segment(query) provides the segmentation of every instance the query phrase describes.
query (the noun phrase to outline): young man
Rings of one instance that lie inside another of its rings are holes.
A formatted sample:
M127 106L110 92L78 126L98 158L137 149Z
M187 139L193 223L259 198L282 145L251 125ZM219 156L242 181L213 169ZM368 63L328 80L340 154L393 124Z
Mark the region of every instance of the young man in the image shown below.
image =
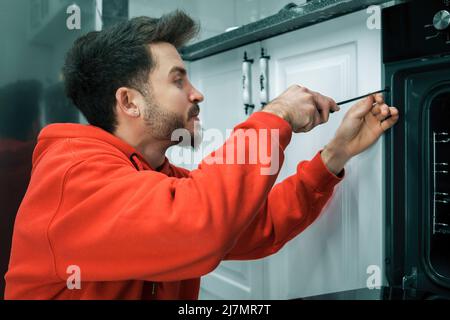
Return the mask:
M332 194L334 186L343 178L343 166L350 158L366 149L398 120L398 110L384 104L382 96L369 97L352 107L346 115L333 140L310 161L300 162L295 175L274 186L277 174L261 174L262 163L242 164L214 161L238 149L234 142L239 132L261 132L278 147L270 148L270 158L283 160L283 152L291 138L292 132L305 132L328 120L329 112L340 110L333 100L297 85L291 87L261 111L253 114L244 122L236 126L234 132L221 148L204 159L198 168L190 172L170 164L165 156L166 149L180 141L172 141L171 136L175 129L186 129L195 137L200 103L204 97L190 83L182 60L176 50L197 33L197 25L183 12L175 12L157 19L139 17L100 32L90 33L76 41L68 56L64 70L68 95L89 121L90 125L58 124L48 126L41 131L33 158L33 170L30 185L19 210L15 226L9 271L6 275L6 299L197 299L199 290L200 277L214 270L223 259L258 259L274 253L314 221ZM249 154L254 146L247 142L245 152ZM81 282L69 282L76 274Z

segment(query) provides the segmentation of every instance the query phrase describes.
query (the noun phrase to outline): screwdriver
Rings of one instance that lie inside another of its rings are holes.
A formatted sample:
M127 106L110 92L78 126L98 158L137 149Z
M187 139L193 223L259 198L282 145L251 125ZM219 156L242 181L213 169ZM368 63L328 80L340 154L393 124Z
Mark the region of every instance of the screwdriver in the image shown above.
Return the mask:
M354 101L359 100L368 96L379 93L388 92L391 90L387 87L384 89L380 90L367 94L350 99L342 101L337 103L337 105L343 105ZM332 111L331 109L330 113L334 113L333 109Z

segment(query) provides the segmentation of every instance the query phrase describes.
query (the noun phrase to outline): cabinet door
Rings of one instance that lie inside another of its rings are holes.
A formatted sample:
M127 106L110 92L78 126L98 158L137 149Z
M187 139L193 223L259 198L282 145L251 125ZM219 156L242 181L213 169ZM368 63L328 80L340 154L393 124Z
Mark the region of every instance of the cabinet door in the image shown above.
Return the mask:
M382 269L383 183L383 140L381 139L368 150L351 160L346 166L346 177L336 188L332 200L328 203L320 217L307 229L283 248L280 252L268 259L268 286L269 298L289 298L306 296L366 286L368 266L374 265ZM340 101L381 89L381 51L380 30L369 30L366 21L369 16L365 10L263 41L262 46L271 57L270 64L270 99L274 98L292 84L300 84ZM293 174L299 161L310 159L330 141L350 105L344 105L339 112L331 115L329 122L305 134L295 134L286 152L286 159L280 175L279 180Z
M254 44L229 51L190 63L188 68L193 85L204 94L205 98L204 102L200 104L200 119L205 130L204 142L199 150L191 154L193 158L192 164L183 165L189 169L195 169L202 158L217 148L225 141L221 139L214 139L215 134L219 133L224 138L228 137L232 128L246 119L242 95L242 63L245 50L249 59L256 59L252 69L253 97L257 97L257 66L260 48L259 44ZM226 261L221 263L219 267L210 274L202 278L200 299L258 299L263 297L263 266L262 261ZM254 101L256 105L260 106L258 101Z

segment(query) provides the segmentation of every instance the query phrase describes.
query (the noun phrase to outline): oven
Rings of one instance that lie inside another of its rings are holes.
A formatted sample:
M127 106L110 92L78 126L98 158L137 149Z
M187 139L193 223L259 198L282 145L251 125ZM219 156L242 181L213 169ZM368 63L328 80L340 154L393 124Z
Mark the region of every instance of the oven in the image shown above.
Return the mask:
M450 92L450 0L414 0L383 10L383 56L385 84L390 90L386 100L400 110L401 120L385 136L385 202L386 208L385 231L385 269L389 285L428 293L428 297L438 297L450 294Z

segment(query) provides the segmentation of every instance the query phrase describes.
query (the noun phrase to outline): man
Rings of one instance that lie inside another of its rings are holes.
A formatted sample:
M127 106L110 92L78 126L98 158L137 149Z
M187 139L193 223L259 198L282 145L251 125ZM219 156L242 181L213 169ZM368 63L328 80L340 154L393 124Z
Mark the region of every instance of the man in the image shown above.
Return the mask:
M386 105L381 96L370 97L353 106L346 115L333 140L310 161L301 162L295 175L274 186L277 175L261 175L262 163L250 164L220 163L208 160L236 149L233 143L238 132L254 131L263 132L270 142L278 134L278 148L270 148L270 157L283 160L283 152L290 140L292 132L306 132L327 121L330 111L340 110L333 100L299 86L292 86L260 112L255 113L236 127L234 133L221 148L206 158L197 169L190 172L172 165L165 156L166 149L180 142L170 139L174 130L185 128L195 137L200 103L204 97L190 83L177 50L199 30L194 22L182 12L175 12L157 19L139 17L100 32L91 33L79 39L69 53L64 70L67 93L92 125L64 124L50 125L42 130L34 153L32 178L16 220L10 265L6 278L6 299L197 299L199 290L200 277L214 270L222 260L258 259L274 253L313 222L332 194L334 186L343 178L343 166L350 158L366 149L398 120L398 110ZM247 143L245 151L250 152L253 146Z

